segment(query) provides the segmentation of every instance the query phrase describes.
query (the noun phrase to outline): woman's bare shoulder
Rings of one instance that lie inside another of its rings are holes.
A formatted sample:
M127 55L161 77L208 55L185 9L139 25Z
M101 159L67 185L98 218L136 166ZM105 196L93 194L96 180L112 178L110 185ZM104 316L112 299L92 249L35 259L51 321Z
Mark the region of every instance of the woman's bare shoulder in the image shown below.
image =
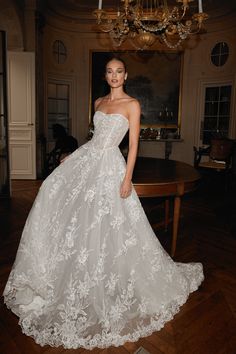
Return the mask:
M129 108L133 110L134 109L140 111L141 109L140 103L139 102L136 98L130 97L129 101L127 102L129 107Z
M127 107L127 117L129 117L129 120L136 121L140 121L141 109L141 108L140 104L138 100L134 98L131 98L127 104L126 109Z
M100 97L96 99L94 103L94 105L95 111L96 109L100 104L104 98L105 97Z

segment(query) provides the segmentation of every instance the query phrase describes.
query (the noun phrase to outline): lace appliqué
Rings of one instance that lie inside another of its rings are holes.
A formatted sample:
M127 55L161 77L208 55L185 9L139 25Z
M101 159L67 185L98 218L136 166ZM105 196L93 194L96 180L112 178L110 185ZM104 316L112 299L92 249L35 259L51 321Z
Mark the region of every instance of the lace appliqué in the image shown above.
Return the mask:
M120 114L108 115L97 112L94 118L95 130L93 138L70 155L43 183L26 222L16 259L4 291L5 302L19 317L19 322L24 333L33 337L38 344L75 349L81 347L89 349L123 345L126 341L135 341L160 329L179 311L179 307L187 300L188 295L198 287L203 279L202 264L174 263L161 246L151 228L134 189L127 199L120 198L120 186L125 174L125 161L118 147L128 128L128 120Z

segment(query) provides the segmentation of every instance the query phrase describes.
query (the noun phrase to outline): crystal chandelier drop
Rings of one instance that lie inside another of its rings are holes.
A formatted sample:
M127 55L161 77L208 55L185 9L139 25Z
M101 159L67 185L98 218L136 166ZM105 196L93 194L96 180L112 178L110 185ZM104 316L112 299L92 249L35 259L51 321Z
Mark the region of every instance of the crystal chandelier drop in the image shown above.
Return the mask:
M125 40L130 40L136 49L148 49L153 45L157 38L168 47L173 49L178 47L189 35L198 33L202 28L203 21L207 19L208 15L202 11L202 0L198 0L198 12L192 15L189 14L189 3L196 0L175 0L169 1L174 5L168 5L167 0L121 0L121 6L119 6L116 12L106 11L102 8L102 0L99 0L98 9L94 11L99 29L103 32L109 33L114 46L120 47Z

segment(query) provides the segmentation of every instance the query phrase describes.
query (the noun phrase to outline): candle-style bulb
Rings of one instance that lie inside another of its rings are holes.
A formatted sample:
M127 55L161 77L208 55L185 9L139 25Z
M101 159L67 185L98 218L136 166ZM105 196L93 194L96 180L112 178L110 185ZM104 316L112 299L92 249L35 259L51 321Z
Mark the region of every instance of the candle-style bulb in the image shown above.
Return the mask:
M102 8L102 0L99 0L98 7L99 10L103 9Z
M202 1L203 0L198 0L198 3L199 13L202 13L203 12Z

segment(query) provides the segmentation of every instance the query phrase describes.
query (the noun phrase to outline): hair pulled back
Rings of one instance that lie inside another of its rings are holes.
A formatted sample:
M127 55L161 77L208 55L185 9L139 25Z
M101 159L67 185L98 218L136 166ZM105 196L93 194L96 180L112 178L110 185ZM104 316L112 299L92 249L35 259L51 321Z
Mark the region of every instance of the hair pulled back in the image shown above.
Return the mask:
M126 73L127 71L127 69L125 61L118 55L116 55L112 54L111 57L108 58L105 65L105 70L106 68L108 63L114 60L114 61L118 61L122 63L124 67Z

